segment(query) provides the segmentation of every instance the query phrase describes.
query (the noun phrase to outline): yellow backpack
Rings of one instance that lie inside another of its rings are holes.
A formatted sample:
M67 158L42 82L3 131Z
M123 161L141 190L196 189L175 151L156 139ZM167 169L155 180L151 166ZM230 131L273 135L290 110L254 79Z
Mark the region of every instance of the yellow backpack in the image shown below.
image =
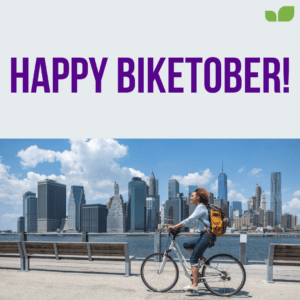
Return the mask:
M208 205L209 217L211 232L216 235L219 236L223 235L226 231L226 228L229 220L228 218L223 211L222 208L217 205L213 204L209 204L211 205Z

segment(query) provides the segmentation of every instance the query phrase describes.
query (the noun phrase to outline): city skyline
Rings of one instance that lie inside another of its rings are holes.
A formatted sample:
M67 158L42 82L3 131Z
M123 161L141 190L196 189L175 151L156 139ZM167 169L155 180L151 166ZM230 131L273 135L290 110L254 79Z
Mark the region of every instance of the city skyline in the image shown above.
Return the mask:
M160 204L168 199L168 179L177 179L180 183L179 192L188 195L188 185L204 186L208 191L217 195L217 179L221 169L222 157L224 161L224 171L227 175L228 181L228 201L242 201L243 211L247 208L246 203L248 198L255 195L255 189L257 182L267 194L267 209L270 209L270 172L281 172L282 190L282 214L287 213L300 214L300 189L297 185L299 181L299 140L85 140L0 140L0 229L9 229L16 230L16 222L18 217L22 215L22 197L26 191L37 192L37 182L49 178L67 185L67 199L72 185L82 185L85 189L87 204L92 204L96 203L105 204L112 195L111 186L115 180L120 184L120 192L123 196L124 201L128 201L127 191L129 182L133 176L139 176L149 184L150 175L152 171L160 182L159 192L160 196ZM102 165L97 168L96 164Z

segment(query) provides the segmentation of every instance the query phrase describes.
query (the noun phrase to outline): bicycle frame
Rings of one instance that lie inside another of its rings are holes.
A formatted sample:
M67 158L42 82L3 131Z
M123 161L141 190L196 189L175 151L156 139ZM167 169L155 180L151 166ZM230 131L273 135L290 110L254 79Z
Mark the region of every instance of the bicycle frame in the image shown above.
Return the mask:
M169 250L165 251L164 254L163 258L162 263L158 272L159 273L163 272L167 259L167 257L168 253L172 250L174 251L177 257L181 264L186 276L191 279L193 279L192 275L188 274L187 269L191 269L188 266L188 265L185 258L182 253L180 248L176 242L175 241L173 239L170 245ZM215 270L217 273L218 271L218 275L209 276L205 277L197 277L200 279L217 278L215 277L219 278L223 276L223 273L217 269L205 264L201 259L200 262L200 263L208 268Z

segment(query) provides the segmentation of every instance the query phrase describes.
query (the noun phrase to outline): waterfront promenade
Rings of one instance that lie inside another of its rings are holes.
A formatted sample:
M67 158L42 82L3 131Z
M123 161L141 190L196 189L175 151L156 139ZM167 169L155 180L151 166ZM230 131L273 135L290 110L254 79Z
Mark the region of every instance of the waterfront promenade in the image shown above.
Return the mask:
M0 300L62 299L66 300L85 299L171 299L219 299L223 298L212 295L202 284L199 292L186 292L182 290L182 287L190 283L189 279L185 277L183 272L180 267L180 276L178 282L174 288L166 293L155 293L149 290L143 283L140 276L140 271L141 261L132 261L132 276L128 277L124 277L124 262L103 262L71 261L35 260L31 261L31 272L20 272L20 260L13 258L0 258ZM274 266L274 284L263 283L267 275L267 269L266 265L245 265L247 276L246 283L240 294L231 297L237 299L295 299L300 293L300 269L297 267L288 267Z

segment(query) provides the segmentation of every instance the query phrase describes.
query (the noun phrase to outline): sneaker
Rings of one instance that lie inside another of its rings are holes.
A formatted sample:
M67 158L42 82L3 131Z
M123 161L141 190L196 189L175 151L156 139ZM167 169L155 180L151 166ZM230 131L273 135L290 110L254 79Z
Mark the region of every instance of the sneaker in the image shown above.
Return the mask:
M196 287L189 285L187 286L186 286L182 289L187 290L197 290L200 288L198 286Z

